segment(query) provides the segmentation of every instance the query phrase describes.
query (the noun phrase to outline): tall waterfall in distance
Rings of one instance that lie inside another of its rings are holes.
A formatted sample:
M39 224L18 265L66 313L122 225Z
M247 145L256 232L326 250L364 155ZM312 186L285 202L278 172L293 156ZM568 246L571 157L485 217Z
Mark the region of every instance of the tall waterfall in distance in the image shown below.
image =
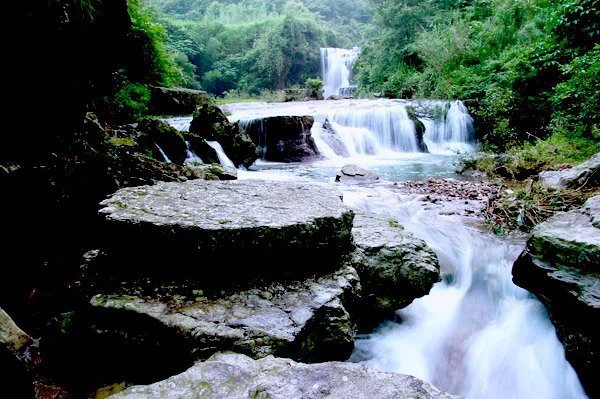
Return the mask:
M352 82L352 68L360 52L360 48L356 47L351 49L329 48L321 48L322 75L324 84L324 97L326 99L333 95L343 96L346 97L351 96L356 87Z

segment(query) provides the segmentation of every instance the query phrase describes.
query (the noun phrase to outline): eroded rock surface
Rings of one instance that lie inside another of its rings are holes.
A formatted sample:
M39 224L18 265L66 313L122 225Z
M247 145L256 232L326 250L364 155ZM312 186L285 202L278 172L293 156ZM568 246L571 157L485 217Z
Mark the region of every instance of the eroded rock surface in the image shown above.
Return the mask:
M428 294L434 284L440 280L440 271L437 257L424 241L416 238L404 230L403 226L392 220L386 220L377 215L359 214L355 217L352 233L357 250L354 255L354 265L359 273L363 290L362 305L364 310L359 314L367 324L375 323L393 315L393 312L408 305L415 299Z
M375 182L379 180L379 176L372 172L368 170L352 164L350 164L342 167L341 171L337 174L336 178L336 182L340 182L349 184L366 183L370 183Z
M240 290L226 290L216 293L205 295L201 281L176 284L175 290L165 294L164 287L156 290L149 296L143 296L139 286L133 288L119 287L117 294L98 294L89 301L96 316L95 331L101 335L121 335L131 344L136 342L144 344L160 342L165 345L178 346L173 350L187 351L197 358L206 358L218 351L230 350L244 353L257 358L272 354L292 357L298 360L311 361L343 360L348 358L353 348L354 327L346 307L351 308L357 300L360 288L356 272L352 267L346 266L336 272L320 277L311 277L296 281L259 283L248 289Z
M513 270L514 282L532 292L546 305L557 329L559 337L565 346L568 358L577 371L588 394L593 397L597 390L594 370L598 369L598 353L596 348L600 322L600 230L597 225L599 216L598 205L600 195L589 200L582 209L558 214L538 226L534 229L526 250L515 264Z
M120 244L131 245L133 240L141 244L159 243L162 248L170 242L191 253L211 249L267 249L271 248L320 249L338 250L350 245L353 214L342 202L340 193L326 186L296 182L280 182L276 184L264 181L218 181L213 182L196 180L178 184L166 183L120 190L101 203L101 212L109 226L112 234L119 237L112 240L115 247Z
M600 153L598 153L585 162L572 168L558 171L545 171L540 173L540 177L545 185L557 188L571 188L575 189L581 187L597 187L600 183Z
M224 398L235 399L265 398L276 399L316 398L393 399L449 399L457 397L442 392L427 383L410 376L378 371L359 364L337 362L307 365L287 359L269 357L256 361L240 354L217 354L206 362L198 363L184 373L152 385L132 387L123 392L112 397L112 399L143 399L152 398L173 399L220 399Z
M210 101L206 92L191 89L181 88L151 87L151 107L154 114L159 115L189 115L193 113L199 105Z

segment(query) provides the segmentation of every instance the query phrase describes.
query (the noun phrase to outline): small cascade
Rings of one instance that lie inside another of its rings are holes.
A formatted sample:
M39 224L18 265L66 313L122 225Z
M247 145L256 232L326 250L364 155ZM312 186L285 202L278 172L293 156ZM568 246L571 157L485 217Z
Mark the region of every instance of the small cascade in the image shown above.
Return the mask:
M185 143L187 148L186 151L186 158L184 162L185 163L203 163L203 161L200 157L196 155L191 145L187 140Z
M256 136L255 143L259 150L261 155L261 159L266 159L267 153L267 130L265 127L265 118L258 118L256 119L247 119L238 121L239 126L243 128L247 132L255 132Z
M329 48L321 48L322 75L324 84L324 97L326 99L333 95L337 96L348 97L352 96L356 87L352 80L352 68L360 52L360 48L356 47L351 49Z
M221 144L216 141L207 141L206 143L212 148L214 149L216 153L220 163L223 166L235 168L235 165L229 158L225 153L225 152L222 147Z
M470 115L467 109L461 101L455 101L448 103L442 103L435 106L442 111L443 115L437 118L425 120L426 131L424 139L429 149L434 152L447 151L462 152L466 152L472 149L475 138L474 120Z
M388 104L388 105L364 109L350 109L332 113L329 118L334 128L342 137L350 153L360 155L378 155L385 150L404 152L419 152L419 146L414 122L410 119L404 104Z
M157 144L155 142L155 145L157 149L163 158L163 161L167 163L172 163L172 162L168 157L161 147Z

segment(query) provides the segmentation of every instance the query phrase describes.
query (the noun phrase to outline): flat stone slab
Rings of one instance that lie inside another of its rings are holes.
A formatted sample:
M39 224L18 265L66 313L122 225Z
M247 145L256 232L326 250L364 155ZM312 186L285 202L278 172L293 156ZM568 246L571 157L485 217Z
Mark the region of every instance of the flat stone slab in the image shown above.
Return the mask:
M128 242L135 236L163 245L165 241L172 240L187 242L191 250L218 249L244 249L287 248L305 249L341 248L350 245L353 214L342 202L341 194L333 188L322 185L292 182L240 181L191 181L183 183L160 183L156 185L122 189L101 203L100 213L108 223L110 235L118 235L113 241L117 245L122 241Z
M110 398L115 399L147 399L151 398L174 399L242 399L255 398L288 399L306 398L315 399L323 398L384 399L449 399L457 397L442 392L429 384L414 377L393 373L378 371L359 364L334 362L308 365L281 358L269 357L256 361L240 354L217 354L206 362L198 363L183 373L152 385L132 387Z
M307 361L346 359L352 351L354 336L353 325L346 308L358 300L359 282L357 272L351 267L345 266L336 272L320 277L310 277L299 281L267 283L237 292L225 292L207 297L201 290L191 291L197 295L185 294L159 294L154 298L120 292L116 294L101 294L93 296L89 304L99 317L95 329L99 334L121 335L131 342L139 342L136 331L141 331L148 342L155 342L161 335L182 337L182 344L199 358L206 358L216 352L228 350L244 353L256 357L263 357L273 353ZM181 341L171 338L165 340L170 343Z
M336 175L336 182L349 183L347 184L366 183L371 183L375 182L379 180L379 176L373 172L353 164L349 164L342 167L341 171Z

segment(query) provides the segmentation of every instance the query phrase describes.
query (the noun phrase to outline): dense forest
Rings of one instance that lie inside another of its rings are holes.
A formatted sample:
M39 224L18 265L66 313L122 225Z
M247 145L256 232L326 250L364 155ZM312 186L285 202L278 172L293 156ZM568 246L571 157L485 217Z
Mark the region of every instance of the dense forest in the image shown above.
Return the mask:
M476 105L475 111L481 130L490 135L483 138L496 149L503 150L512 146L552 135L555 143L567 139L589 149L588 155L597 151L600 95L600 3L596 0L476 0L472 1L452 0L383 1L379 4L374 21L374 33L365 47L358 68L358 78L363 95L378 91L387 96L404 98L421 97L473 99ZM594 140L596 145L590 145L589 140Z
M317 1L313 0L277 1L254 0L232 1L152 0L155 15L167 34L167 46L180 69L183 78L188 86L201 88L217 95L233 90L255 96L262 91L281 89L303 83L309 78L320 76L320 58L319 47L346 47L364 43L372 14L371 5L366 1Z

